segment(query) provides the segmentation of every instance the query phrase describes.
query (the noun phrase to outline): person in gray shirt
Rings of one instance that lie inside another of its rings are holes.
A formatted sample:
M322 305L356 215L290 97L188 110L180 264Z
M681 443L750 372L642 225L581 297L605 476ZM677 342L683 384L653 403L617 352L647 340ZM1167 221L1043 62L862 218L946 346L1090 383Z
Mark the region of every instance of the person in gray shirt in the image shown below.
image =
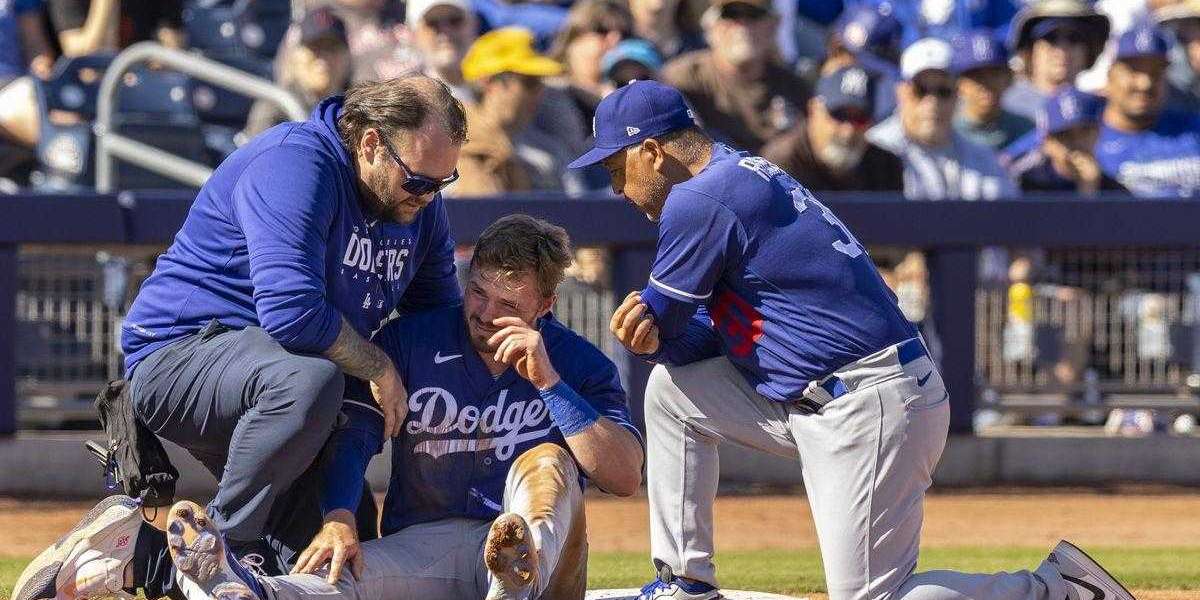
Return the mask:
M952 70L957 77L957 89L959 97L958 110L954 120L954 128L965 137L997 152L1034 128L1032 120L1003 108L1000 101L1004 93L1013 83L1013 75L1007 64L1008 54L987 30L977 30L956 37L952 42L953 51Z
M910 200L986 200L1018 197L1019 191L999 163L993 151L968 139L954 129L952 124L956 98L955 79L951 70L952 50L947 42L934 38L925 38L909 46L901 56L901 82L897 85L898 115L882 123L867 134L869 141L900 156L904 164L904 194Z

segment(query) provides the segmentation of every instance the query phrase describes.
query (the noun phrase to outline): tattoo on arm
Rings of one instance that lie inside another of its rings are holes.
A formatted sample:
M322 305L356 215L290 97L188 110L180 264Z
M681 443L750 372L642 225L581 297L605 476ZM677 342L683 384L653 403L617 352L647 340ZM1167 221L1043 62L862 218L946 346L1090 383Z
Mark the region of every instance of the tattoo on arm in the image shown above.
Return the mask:
M373 380L382 375L387 366L388 356L379 348L359 335L343 315L341 322L341 329L335 341L329 348L325 350L324 355L340 367L346 373L354 377L367 381Z

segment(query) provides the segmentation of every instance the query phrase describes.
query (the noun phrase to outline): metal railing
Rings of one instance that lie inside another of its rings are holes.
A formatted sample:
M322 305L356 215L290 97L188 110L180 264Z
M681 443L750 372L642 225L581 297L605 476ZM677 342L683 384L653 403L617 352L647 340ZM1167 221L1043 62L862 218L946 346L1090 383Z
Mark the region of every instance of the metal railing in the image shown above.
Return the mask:
M159 174L199 188L213 171L209 166L171 154L163 150L120 134L112 130L118 87L125 74L138 64L153 63L250 97L273 102L293 120L304 120L308 114L299 100L291 93L269 81L196 54L168 48L153 42L140 42L130 46L115 57L105 74L100 86L94 131L96 135L96 190L102 193L114 191L115 159L124 160Z

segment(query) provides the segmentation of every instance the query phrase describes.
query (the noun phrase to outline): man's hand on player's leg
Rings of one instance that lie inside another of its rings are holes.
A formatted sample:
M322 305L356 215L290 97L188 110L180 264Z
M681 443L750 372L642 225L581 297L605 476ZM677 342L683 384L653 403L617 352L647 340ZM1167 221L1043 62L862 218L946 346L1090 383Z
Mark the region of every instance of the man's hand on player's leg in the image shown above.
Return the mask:
M326 564L330 564L327 582L332 585L336 584L347 561L349 562L352 575L356 578L361 577L364 565L354 515L347 510L337 509L326 515L323 527L310 544L301 554L291 572L292 574L305 573L313 573Z
M658 327L654 322L653 317L647 314L648 306L641 301L640 293L636 291L629 293L614 313L610 322L610 329L621 344L635 354L652 354L658 351L660 344Z

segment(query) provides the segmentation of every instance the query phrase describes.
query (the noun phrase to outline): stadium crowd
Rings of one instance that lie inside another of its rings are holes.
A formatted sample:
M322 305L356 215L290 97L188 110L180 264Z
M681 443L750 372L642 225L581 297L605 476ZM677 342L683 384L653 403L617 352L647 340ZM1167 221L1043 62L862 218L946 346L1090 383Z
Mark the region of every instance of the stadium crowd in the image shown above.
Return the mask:
M1193 0L747 0L577 0L573 3L491 0L200 0L134 2L115 0L1 0L0 5L0 175L10 180L4 189L47 182L36 174L69 163L81 166L73 183L88 185L87 144L73 152L46 139L59 126L92 119L95 106L62 106L44 90L50 81L77 73L61 66L83 56L108 56L137 41L155 40L169 47L188 48L273 79L308 106L356 81L422 72L444 80L469 107L471 136L460 167L462 178L447 194L463 198L536 189L577 194L607 189L603 170L570 172L565 163L587 146L595 106L603 96L632 79L658 79L682 89L707 131L734 146L764 155L816 191L901 191L910 199L992 199L1042 191L1072 191L1085 195L1122 190L1144 197L1189 197L1200 187L1200 2ZM222 123L237 130L228 142L209 149L212 164L245 140L288 117L278 107L264 101ZM191 95L202 122L216 103L210 93Z

